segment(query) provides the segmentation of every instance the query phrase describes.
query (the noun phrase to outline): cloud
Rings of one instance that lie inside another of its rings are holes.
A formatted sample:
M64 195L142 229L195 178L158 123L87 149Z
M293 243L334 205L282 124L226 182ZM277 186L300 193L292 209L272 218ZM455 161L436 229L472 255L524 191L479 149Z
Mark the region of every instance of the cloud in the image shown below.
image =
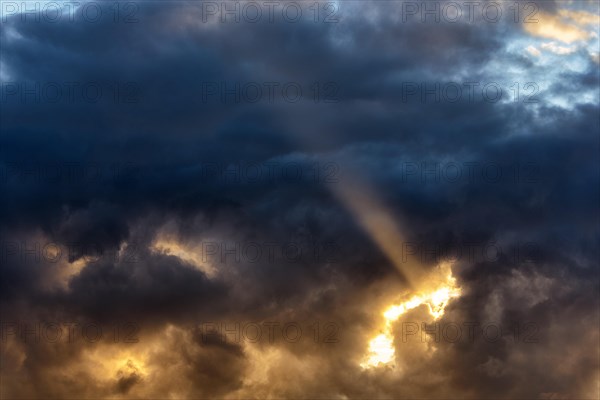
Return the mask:
M542 397L593 398L597 377L597 318L598 164L598 100L580 96L598 88L597 64L587 56L577 70L563 68L576 54L569 46L587 38L590 14L558 11L548 5L526 32L555 42L522 45L522 26L509 23L402 23L396 2L372 2L367 10L356 3L337 3L338 23L316 23L309 8L299 22L202 22L204 2L149 3L136 3L134 24L116 24L111 20L28 24L16 15L1 24L2 68L12 82L3 82L0 180L1 309L3 322L67 322L104 327L102 339L52 342L10 333L2 348L3 397L244 398L535 398ZM465 330L461 341L435 340L436 327L426 306L416 306L390 325L397 367L361 368L370 341L385 324L383 311L414 294L409 275L427 276L447 254L458 255L451 270L462 293L449 301L437 327L472 323L505 327L498 340L469 340ZM514 101L513 71L539 83L538 102ZM550 66L535 64L521 49L536 57L544 50L564 55ZM404 342L402 327L423 322L430 333ZM293 103L280 92L285 83L299 84L304 95ZM491 102L481 92L491 82L501 87L503 99ZM288 340L281 329L296 323L303 331L299 341ZM263 327L261 340L251 342L242 330ZM264 89L258 101L246 101L255 85ZM47 101L56 86L63 88L61 101ZM451 102L447 97L457 81L462 95ZM267 82L280 83L271 99L264 88ZM103 96L95 102L86 97L100 86ZM39 83L39 102L31 97L32 83ZM563 108L549 100L576 98ZM276 323L274 341L269 341L268 323ZM113 339L114 326L122 327L118 342ZM476 82L470 98L467 82ZM518 326L525 336L513 339ZM77 98L70 102L68 87Z
M522 23L525 31L534 36L556 40L566 43L572 43L586 40L592 37L592 31L586 29L587 25L596 24L600 16L589 12L568 10L569 9L559 9L556 14L540 11L536 16L536 21Z
M549 43L544 43L540 46L544 49L552 52L553 53L561 55L565 55L573 53L573 52L577 50L573 47L560 46L558 45L554 42L547 42Z
M535 57L537 57L541 56L541 52L535 47L531 45L529 45L525 50L531 55Z

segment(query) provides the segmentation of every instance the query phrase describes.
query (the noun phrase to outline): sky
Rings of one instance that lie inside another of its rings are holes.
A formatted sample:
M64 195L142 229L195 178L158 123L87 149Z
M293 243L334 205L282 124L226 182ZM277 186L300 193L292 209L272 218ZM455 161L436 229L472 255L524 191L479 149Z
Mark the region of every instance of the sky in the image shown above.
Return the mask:
M402 1L398 0L278 1L0 1L0 399L599 399L600 391L599 207L600 203L600 4L596 1Z

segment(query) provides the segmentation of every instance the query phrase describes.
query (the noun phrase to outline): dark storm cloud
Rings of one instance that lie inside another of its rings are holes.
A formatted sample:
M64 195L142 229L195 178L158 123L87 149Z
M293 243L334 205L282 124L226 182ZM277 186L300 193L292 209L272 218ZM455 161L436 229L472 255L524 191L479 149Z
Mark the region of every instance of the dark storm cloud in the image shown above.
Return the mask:
M18 350L5 349L2 358L36 382L30 389L15 383L6 389L9 395L53 396L168 395L223 397L249 386L257 397L341 396L375 398L407 396L487 398L584 396L599 362L571 337L579 332L582 346L594 347L597 297L598 187L598 104L574 104L570 110L551 104L553 97L598 87L597 65L590 59L583 73L565 73L539 96L540 103L498 102L464 96L454 103L405 94L406 82L417 85L453 82L493 83L500 72L482 67L500 58L524 69L535 69L530 60L507 50L507 41L522 34L521 26L513 23L399 23L398 2L341 3L338 24L314 23L309 15L298 23L203 23L202 2L137 2L137 23L85 22L37 23L10 16L1 26L1 62L8 81L3 83L1 150L2 318L135 323L140 329L140 342L164 344L149 357L153 365L179 366L160 380L143 375L134 362L119 366L118 373L102 383L91 371L80 372L78 386L55 377L55 368L74 368L90 345L19 344ZM538 343L484 343L456 345L441 343L432 363L413 358L413 369L401 377L385 371L362 371L357 363L374 328L373 316L384 304L386 290L400 290L405 284L390 262L329 188L352 183L356 177L368 181L392 213L402 220L407 241L455 249L466 243L495 243L508 253L526 243L536 244L532 259L459 260L454 268L465 295L451 305L443 321L533 322L540 330ZM253 372L242 345L199 340L197 325L204 321L313 321L319 319L338 323L342 345L325 347L284 342L273 346L289 353L290 361L307 356L306 367L319 372L313 376L298 368L299 386L288 377L270 371L273 388L243 380ZM336 243L335 258L291 261L280 256L273 261L214 262L218 272L214 278L179 257L149 249L161 232L190 245L208 240L248 243ZM21 256L20 242L30 247L36 242L89 244L70 253L65 268L90 256L135 247L135 262L104 257L69 277L64 287L45 285L63 266ZM298 102L286 101L278 91L274 101L236 102L206 92L224 82L230 90L237 83L298 82L304 94ZM22 90L36 85L50 89L49 83L99 84L104 95L96 103L76 88L73 102L64 91L59 102L35 101ZM255 179L212 171L249 164L276 165L276 174ZM314 101L313 83L334 83L336 102ZM432 169L457 164L462 174L458 180L431 174ZM293 165L304 171L301 177L286 176L280 168ZM486 168L503 173L498 180L481 173ZM539 6L552 13L558 3L542 2ZM568 360L570 371L559 368L561 358ZM182 330L167 334L170 325ZM19 350L28 361L19 363Z

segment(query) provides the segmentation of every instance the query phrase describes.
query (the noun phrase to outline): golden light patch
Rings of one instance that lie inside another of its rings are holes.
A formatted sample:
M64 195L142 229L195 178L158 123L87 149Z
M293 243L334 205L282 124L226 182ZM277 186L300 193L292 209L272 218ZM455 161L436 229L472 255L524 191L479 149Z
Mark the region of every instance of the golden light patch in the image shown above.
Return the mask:
M214 277L216 274L216 269L202 259L202 252L197 248L179 242L173 239L165 237L160 237L154 241L150 248L153 251L175 256L176 257L194 266L202 271L209 277Z
M559 10L557 14L552 14L545 12L539 12L536 17L539 22L531 23L524 23L523 26L528 33L534 36L558 40L567 43L571 43L588 39L592 36L592 32L585 30L582 26L590 24L590 22L598 19L597 15L581 11L564 10Z
M141 376L147 375L146 367L146 356L145 352L128 349L117 348L106 346L100 346L84 353L83 359L93 367L97 378L110 381L130 371L134 371Z
M427 305L430 314L435 321L442 316L449 301L453 298L460 296L461 291L452 275L450 263L442 263L430 276L420 293L399 304L390 306L382 313L385 320L385 326L381 333L373 338L369 343L368 354L365 359L361 364L361 368L368 368L375 367L381 364L388 365L393 363L395 357L394 340L394 336L392 332L392 323L405 313L410 310L422 305Z

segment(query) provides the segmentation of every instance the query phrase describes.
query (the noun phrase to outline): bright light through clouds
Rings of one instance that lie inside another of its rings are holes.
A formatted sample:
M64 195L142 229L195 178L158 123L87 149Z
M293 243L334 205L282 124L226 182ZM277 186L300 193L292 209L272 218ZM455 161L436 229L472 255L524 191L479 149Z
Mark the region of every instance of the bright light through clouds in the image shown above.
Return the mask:
M432 318L436 320L443 316L446 307L449 301L454 298L460 296L461 291L452 275L450 263L441 263L431 274L422 286L427 288L415 295L411 296L409 300L403 302L389 307L383 313L385 324L381 334L378 335L369 342L368 355L365 361L361 363L361 367L365 368L376 367L380 365L393 365L395 353L394 344L394 337L392 331L392 325L400 316L413 309L422 305L426 305Z

